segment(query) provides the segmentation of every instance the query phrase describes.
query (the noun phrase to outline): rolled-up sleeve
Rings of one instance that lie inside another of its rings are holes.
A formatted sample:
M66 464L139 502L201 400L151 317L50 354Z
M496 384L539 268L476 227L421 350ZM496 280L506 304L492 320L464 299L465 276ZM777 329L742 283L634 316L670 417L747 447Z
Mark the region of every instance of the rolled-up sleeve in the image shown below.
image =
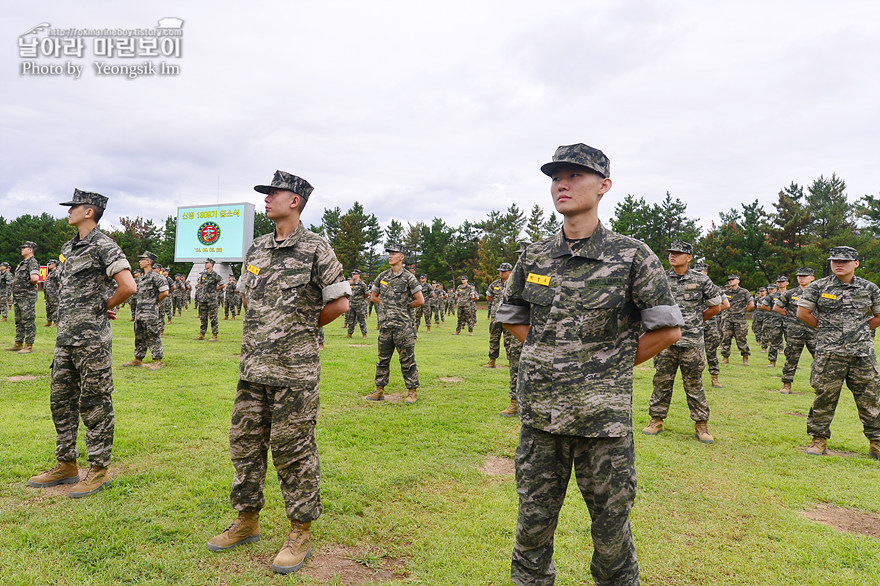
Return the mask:
M350 285L347 280L346 280L332 284L322 289L322 299L325 304L336 299L343 297L343 296L350 297L352 292Z
M669 327L679 327L684 325L684 320L680 309L678 305L658 305L641 310L641 319L644 329L649 331Z
M815 311L817 307L816 302L820 293L818 287L814 282L807 286L803 293L799 296L798 307L803 307L811 312Z

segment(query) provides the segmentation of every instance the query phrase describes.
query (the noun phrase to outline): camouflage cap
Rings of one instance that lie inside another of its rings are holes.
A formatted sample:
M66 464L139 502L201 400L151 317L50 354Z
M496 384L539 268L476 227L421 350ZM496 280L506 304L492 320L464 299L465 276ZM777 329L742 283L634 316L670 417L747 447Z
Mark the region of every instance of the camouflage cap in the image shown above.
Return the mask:
M814 269L813 269L809 267L802 267L797 270L797 276L813 276L814 274Z
M774 283L768 283L767 288L768 290L773 289L775 289L774 290L778 288L776 284Z
M420 280L423 279L427 280L427 276L425 275L420 275Z
M679 252L691 255L693 255L693 245L684 241L680 240L674 240L667 249L667 252Z
M403 249L399 243L393 242L388 242L385 247L385 252L394 252L403 253Z
M858 252L855 248L847 246L839 246L830 248L828 260L841 260L845 261L850 260L859 260Z
M53 264L57 266L59 263L60 262L56 259L50 259L47 263L47 265Z
M783 282L788 282L789 280L787 276L788 275L780 275L776 278L776 282L778 283Z
M83 191L75 188L73 198L69 201L60 203L59 205L66 206L74 206L83 204L93 206L105 210L109 198L98 193Z
M610 162L606 155L601 151L582 143L578 143L573 145L565 145L559 146L552 157L552 161L541 166L541 171L546 175L551 176L558 167L568 164L584 167L606 178L610 178Z
M0 266L8 268L11 268L11 266L8 262L4 261L5 262L0 263Z
M255 185L254 190L267 195L271 189L282 189L290 191L299 195L307 201L314 188L306 180L294 175L277 169L270 185Z
M204 262L205 263L207 263L216 264L214 259L210 258L206 258Z
M762 286L757 289L757 292L767 292L767 288L763 286Z
M352 271L352 275L359 275L363 273L360 270L356 269L355 269Z
M140 259L144 259L149 260L152 264L156 262L158 258L156 254L149 251L145 251L145 252L137 257Z
M741 278L737 275L732 273L728 275L727 280L728 281Z
M460 278L460 280L467 280L468 278L469 277L465 275L461 275Z
M20 248L22 249L27 248L31 248L32 250L36 250L38 245L34 242L30 241L25 241L21 244Z
M708 270L708 266L705 262L699 261L693 265L693 269L699 271L704 270Z
M512 267L510 263L504 262L499 265L498 270L500 272L507 272L512 271Z

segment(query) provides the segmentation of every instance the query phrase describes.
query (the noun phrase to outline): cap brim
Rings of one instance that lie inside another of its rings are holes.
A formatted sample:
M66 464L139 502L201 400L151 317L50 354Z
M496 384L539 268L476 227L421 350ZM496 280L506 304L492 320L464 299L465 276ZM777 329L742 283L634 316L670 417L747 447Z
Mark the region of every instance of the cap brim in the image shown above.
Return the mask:
M82 202L67 201L69 202L65 202L59 203L59 205L64 206L73 206L78 205Z
M578 163L566 161L555 161L544 164L540 168L541 172L550 177L559 167L566 166L574 166L582 168L592 173L594 173L606 179L605 175L590 167Z
M263 185L256 185L255 187L254 185L254 190L260 193L267 194L269 193L270 189L272 189L272 187L271 186Z

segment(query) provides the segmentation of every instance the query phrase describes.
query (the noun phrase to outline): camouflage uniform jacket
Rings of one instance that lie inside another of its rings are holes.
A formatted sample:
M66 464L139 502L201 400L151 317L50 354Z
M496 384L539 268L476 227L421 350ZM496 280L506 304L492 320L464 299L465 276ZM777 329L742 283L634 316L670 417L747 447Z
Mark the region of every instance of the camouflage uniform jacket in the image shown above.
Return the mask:
M728 315L728 319L742 321L746 321L746 308L753 299L749 291L742 287L738 287L735 291L728 288L726 294L731 307L727 311Z
M381 329L398 328L412 324L412 312L408 304L413 301L413 295L422 290L419 281L408 271L403 269L397 274L393 274L393 269L389 268L381 273L373 283L371 291L377 293L380 299L380 307L383 311L381 325Z
M764 311L763 314L765 324L770 327L781 327L785 321L785 317L771 310L784 293L777 292L773 293L769 293L761 299L762 306L770 308L770 312Z
M148 321L152 319L159 320L159 302L158 298L160 293L169 289L166 279L155 271L151 271L141 276L138 282L137 298L135 319Z
M9 269L0 274L0 294L3 294L4 303L7 295L8 296L12 289L12 285L14 278L12 271Z
M811 336L815 335L815 331L797 317L797 308L800 298L803 293L804 289L799 286L788 290L775 300L775 305L787 311L784 317L786 330L787 334L803 333Z
M434 289L432 285L428 282L424 284L425 285L420 284L426 309L434 295Z
M218 294L217 287L223 283L222 279L216 272L212 271L210 273L206 271L201 271L199 278L199 282L200 288L197 294L197 301L201 303L206 303L216 305L218 302Z
M31 275L39 275L39 264L33 256L28 259L23 259L15 269L13 283L13 292L14 298L37 297L38 286L30 281Z
M674 299L659 259L643 242L609 231L600 223L582 248L573 255L560 230L554 237L528 245L518 261L508 281L502 305L496 311L496 322L530 325L521 355L517 393L522 424L550 433L588 437L623 437L632 433L633 366L641 331L684 325L682 315Z
M237 284L237 280L233 278L231 281L227 281L224 291L225 300L230 301L234 300L237 294L236 290Z
M470 283L466 285L460 285L456 288L455 297L456 302L459 307L470 305L477 295L475 287Z
M328 302L351 294L350 284L344 279L342 266L327 240L307 230L300 224L284 242L277 243L272 232L254 240L246 255L237 289L244 293L246 304L243 328L239 376L242 380L273 386L290 386L310 381L317 385L320 368L318 341L318 322L321 311Z
M502 300L504 289L504 281L497 279L489 285L486 293L487 299L490 297L492 298L488 308L489 312L489 318L491 323L494 323L496 311Z
M63 245L59 257L62 265L55 271L60 271L59 299L56 346L79 346L112 343L112 331L105 304L109 298L108 292L112 291L113 276L125 270L131 270L131 266L119 246L107 235L95 228L82 240L78 235Z
M361 310L366 309L367 297L369 294L370 288L370 284L362 279L357 282L351 284L351 290L352 290L350 302L351 307L357 310Z
M44 284L44 291L47 299L56 299L59 293L60 283L60 273L56 266L56 269L48 271Z
M849 356L874 356L875 352L868 321L874 314L880 314L880 287L873 283L855 275L849 284L844 283L834 274L811 283L800 296L797 306L809 309L818 320L817 335L817 353L824 353Z
M704 346L703 310L709 307L721 304L721 291L708 277L697 271L690 269L683 275L678 275L671 267L666 273L670 288L683 316L684 324L681 328L681 339L673 345L678 347L687 348Z

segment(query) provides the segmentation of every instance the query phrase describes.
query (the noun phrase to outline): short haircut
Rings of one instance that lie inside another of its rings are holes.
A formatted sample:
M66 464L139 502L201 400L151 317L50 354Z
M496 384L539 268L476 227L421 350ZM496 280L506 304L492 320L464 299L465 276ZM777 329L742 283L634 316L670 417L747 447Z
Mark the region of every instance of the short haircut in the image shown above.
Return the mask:
M103 215L104 211L103 209L93 205L87 204L82 204L88 209L92 209L94 213L93 218L96 223L99 222Z

